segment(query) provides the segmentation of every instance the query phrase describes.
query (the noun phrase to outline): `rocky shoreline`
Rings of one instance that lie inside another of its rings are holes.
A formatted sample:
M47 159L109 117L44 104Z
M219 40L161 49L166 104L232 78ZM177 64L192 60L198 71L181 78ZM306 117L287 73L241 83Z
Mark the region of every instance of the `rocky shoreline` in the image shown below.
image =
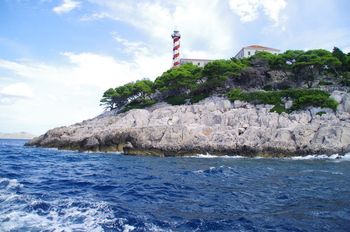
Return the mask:
M121 152L132 155L146 155L169 156L199 154L231 155L281 157L296 156L312 154L344 154L350 151L350 95L344 92L336 91L331 95L340 103L336 112L326 109L311 108L307 110L295 112L290 114L270 112L271 105L255 105L238 101L232 103L225 98L211 97L193 105L172 106L162 103L146 109L137 109L118 114L114 111L106 112L95 118L66 127L55 128L28 142L26 146L52 147L62 149L86 151ZM327 112L324 114L316 114L319 112Z

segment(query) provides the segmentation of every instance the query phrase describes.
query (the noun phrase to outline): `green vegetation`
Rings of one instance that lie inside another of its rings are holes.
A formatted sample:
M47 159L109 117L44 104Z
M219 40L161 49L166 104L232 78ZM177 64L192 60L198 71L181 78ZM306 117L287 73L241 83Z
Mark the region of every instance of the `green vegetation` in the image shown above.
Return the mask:
M133 101L126 105L125 106L122 110L122 112L125 112L132 109L142 109L146 107L150 106L156 103L156 101L152 99L143 99L145 100L137 101Z
M341 80L341 84L346 85L344 86L349 86L350 88L350 72L345 72L342 77Z
M269 104L274 106L271 111L280 113L283 112L289 112L297 110L301 110L311 106L316 107L328 108L336 110L338 103L334 99L330 98L330 94L321 90L313 89L297 89L291 90L269 91L264 91L244 92L239 89L232 89L226 96L232 101L239 100L249 102L255 104ZM285 109L284 106L283 99L288 99L293 100L293 106L289 109Z
M198 86L198 90L202 90L199 92L204 92L209 93L219 87L222 87L225 81L229 78L233 78L239 76L242 69L247 66L247 65L240 60L217 60L207 64L204 68L202 72L202 76L206 79L203 83L202 85Z
M281 54L276 55L265 52L260 52L249 58L241 59L217 60L210 62L203 68L190 64L185 64L177 68L169 69L153 81L145 79L123 85L115 88L111 88L105 91L100 102L108 109L117 109L121 111L146 107L161 101L174 105L195 103L211 95L226 95L232 100L241 100L256 103L270 104L274 105L273 112L288 112L305 108L310 106L323 107L335 109L337 104L334 100L330 99L327 92L315 89L319 86L326 88L334 86L350 86L350 53L346 54L336 47L331 51L320 49L306 51L298 50L289 50ZM293 106L287 111L284 107L283 99L293 99ZM270 71L276 71L281 76L271 76ZM249 91L252 89L263 89L266 91Z
M331 85L334 83L326 80L325 80L320 80L319 85Z
M211 92L217 88L222 86L224 82L227 78L239 75L241 69L246 66L241 60L216 60L206 65L204 69L191 64L185 64L177 68L171 69L165 72L153 82L149 80L143 80L129 83L113 89L112 87L104 93L100 103L109 109L121 109L125 110L132 109L136 107L148 106L150 101L145 100L152 100L153 105L156 100L151 98L153 93L158 93L161 99L173 105L185 104L186 102L193 103L197 102L209 96Z
M115 88L115 89L111 88L104 92L103 96L100 103L110 109L120 108L130 104L134 104L137 105L137 103L142 104L142 102L146 102L147 99L150 99L150 95L155 91L153 87L154 83L149 80L142 80L134 82Z
M196 88L197 88L198 84L197 82L200 76L202 69L194 65L190 64L185 64L175 69L171 69L165 72L159 77L155 81L155 88L159 91L165 93L169 96L175 96L181 94L185 94L191 91Z
M319 111L321 112L319 112L315 114L321 116L327 113L323 111Z
M178 95L180 96L170 96L165 99L166 102L172 105L181 105L186 103L187 96L183 95Z

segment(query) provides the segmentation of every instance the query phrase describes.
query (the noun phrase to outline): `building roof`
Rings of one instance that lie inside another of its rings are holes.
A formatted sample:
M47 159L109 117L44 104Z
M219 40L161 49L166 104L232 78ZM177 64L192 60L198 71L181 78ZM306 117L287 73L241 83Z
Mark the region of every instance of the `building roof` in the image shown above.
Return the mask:
M258 45L252 45L244 47L245 48L259 50L266 50L279 52L281 50L277 49L271 48Z

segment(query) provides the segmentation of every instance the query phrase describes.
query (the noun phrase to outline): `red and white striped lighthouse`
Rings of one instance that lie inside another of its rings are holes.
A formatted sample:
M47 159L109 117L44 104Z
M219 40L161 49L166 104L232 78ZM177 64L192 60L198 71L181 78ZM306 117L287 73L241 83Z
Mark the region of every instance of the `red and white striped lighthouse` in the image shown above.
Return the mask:
M180 55L179 51L180 47L180 40L181 36L178 30L174 30L174 32L171 36L173 39L173 68L176 67L178 67L180 64Z

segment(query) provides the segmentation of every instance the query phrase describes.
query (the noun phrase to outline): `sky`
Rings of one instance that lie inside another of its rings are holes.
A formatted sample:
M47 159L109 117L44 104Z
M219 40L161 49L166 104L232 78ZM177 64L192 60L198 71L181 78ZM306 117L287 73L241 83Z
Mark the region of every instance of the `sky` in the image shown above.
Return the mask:
M103 112L104 108L99 104L99 100L106 89L144 78L153 80L171 67L172 59L172 40L170 35L175 28L181 32L180 57L185 58L224 59L232 57L243 47L254 44L277 48L283 51L290 49L307 49L321 48L332 50L335 45L345 52L350 52L350 1L344 0L157 0L0 0L0 131L4 133L25 131L38 135L54 127L68 125L94 117Z

